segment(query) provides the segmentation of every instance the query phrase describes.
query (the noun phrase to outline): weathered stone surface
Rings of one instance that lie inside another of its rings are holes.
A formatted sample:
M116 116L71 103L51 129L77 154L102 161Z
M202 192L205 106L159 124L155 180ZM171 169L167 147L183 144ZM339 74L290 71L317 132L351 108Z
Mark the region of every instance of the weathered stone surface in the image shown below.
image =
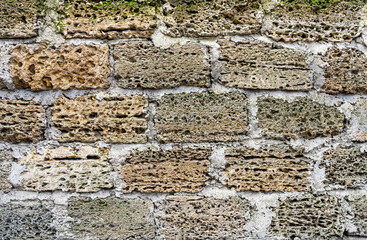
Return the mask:
M211 198L205 198L194 196L171 196L166 199L161 206L162 214L159 218L160 224L160 234L166 238L163 239L241 239L247 235L244 229L245 224L248 222L251 212L251 207L248 201L246 200L235 197L223 200Z
M0 89L2 89L7 88L6 84L11 82L9 67L9 63L11 56L10 50L14 48L14 45L10 43L2 43L0 46Z
M75 141L86 142L90 142L103 141L113 143L142 143L146 142L146 138L145 131L147 126L147 122L145 118L145 108L149 102L145 96L129 96L107 97L102 100L98 100L92 95L86 95L84 96L79 96L74 99L68 99L62 96L56 100L52 109L52 120L55 127L61 131L61 135L59 137L59 141L64 142L71 142Z
M294 239L298 237L300 239L330 239L333 237L342 237L344 229L342 222L342 212L339 201L336 197L326 195L318 197L315 197L311 195L304 195L302 196L289 197L283 201L280 202L279 206L275 211L276 215L273 219L271 224L270 231L275 235L279 235L287 239Z
M0 38L28 38L32 37L37 36L37 12L38 4L41 4L39 0L0 0Z
M188 1L182 0L167 0L171 7L165 8L163 21L164 21L168 28L167 34L173 37L180 37L184 36L195 37L209 37L229 35L237 35L252 34L260 31L261 25L261 19L257 14L260 7L260 2L256 0L215 0L211 1L201 0Z
M275 40L287 42L302 41L310 42L317 41L330 41L334 42L351 41L359 35L362 29L360 25L363 14L361 10L365 4L363 0L331 1L286 0L285 0L283 2L271 10L269 14L265 17L264 26L266 26L263 30L266 35Z
M109 50L107 45L78 45L80 46L62 44L59 48L49 47L45 45L37 45L33 47L25 45L18 45L12 52L12 56L10 68L12 78L17 88L30 88L35 91L53 89L60 89L64 90L71 89L106 88L108 84L107 78L110 72L109 65Z
M8 141L13 143L28 142L37 142L44 139L45 121L45 109L39 104L32 101L10 100L0 100L0 141Z
M367 237L367 210L366 212L367 206L367 196L365 195L359 195L355 196L349 197L349 204L351 205L352 211L354 214L354 216L352 220L353 225L356 227L355 231L348 231L348 235Z
M192 192L192 193L201 191L204 186L205 181L209 179L208 173L209 157L212 152L208 149L184 149L177 148L165 151L159 150L155 150L135 151L126 159L125 163L122 167L122 172L123 180L126 186L123 192L130 192L134 191L145 192Z
M362 52L358 50L350 48L346 49L341 49L333 48L328 50L322 58L323 61L327 63L324 69L325 83L321 90L331 94L345 93L350 94L362 93L363 94L367 93L367 84L365 80L367 77L367 60L366 55Z
M325 152L323 156L326 161L326 179L325 184L337 184L342 186L345 188L355 188L363 184L367 184L367 153L362 153L359 147L344 148L340 147Z
M243 41L237 43L227 39L218 41L220 45L221 56L219 60L222 64L220 81L226 86L247 89L267 89L272 90L276 89L283 90L306 91L311 90L312 86L311 81L311 72L306 62L307 54L299 50L289 49L258 41L254 42Z
M148 42L127 42L116 45L114 49L115 67L115 72L118 78L118 85L123 88L149 88L153 89L162 88L173 88L182 85L204 87L209 87L210 83L210 66L204 54L207 49L201 45L197 44L189 44L178 47L171 47L167 49L161 49Z
M161 0L155 0L129 1L125 0L117 1L105 0L101 1L89 0L66 0L60 11L64 13L64 18L61 25L63 35L67 38L100 38L105 39L128 38L148 38L152 35L158 19L156 15L161 5Z
M233 188L237 191L310 191L310 186L308 179L310 169L309 166L310 161L306 158L302 156L302 151L298 149L293 149L287 146L283 145L278 146L277 145L264 147L258 150L246 147L231 148L226 151L226 169L223 174L228 178L227 182L227 186Z
M240 139L241 135L246 133L247 121L247 113L245 96L239 92L233 92L218 94L205 92L203 93L191 93L169 94L163 96L157 104L154 122L158 135L158 141L163 142L197 142L210 141L214 142L227 141L234 141Z
M86 145L78 150L70 147L61 147L53 149L45 149L42 154L37 154L35 149L24 158L19 161L19 163L26 166L27 171L22 174L23 182L23 189L33 191L54 191L56 190L82 192L95 192L105 188L112 188L113 186L110 175L112 167L108 160L109 149L91 147Z
M154 222L151 210L153 206L152 202L139 198L135 198L123 199L115 198L93 199L85 197L78 198L74 197L68 201L68 215L74 219L73 223L71 225L71 233L79 239L117 240L128 239L145 239L147 240L154 239L155 235L155 231Z
M366 142L367 140L367 99L360 99L356 102L355 107L352 115L353 117L353 121L354 121L359 125L354 129L353 130L353 137L352 135L353 141L362 142Z
M285 138L287 139L301 137L308 139L319 137L325 137L339 134L342 130L344 123L344 115L335 108L320 104L310 99L304 98L299 98L292 102L288 102L285 100L272 97L263 97L258 100L258 127L262 129L264 135L268 137L279 139Z
M13 158L10 151L4 150L0 150L0 191L8 192L12 188L12 184L9 182L8 178L10 174L12 166L12 162Z
M48 240L56 238L56 231L53 222L54 219L52 211L53 206L52 202L35 200L33 201L15 201L5 204L0 205L0 238L5 240L16 239L16 240L27 239Z

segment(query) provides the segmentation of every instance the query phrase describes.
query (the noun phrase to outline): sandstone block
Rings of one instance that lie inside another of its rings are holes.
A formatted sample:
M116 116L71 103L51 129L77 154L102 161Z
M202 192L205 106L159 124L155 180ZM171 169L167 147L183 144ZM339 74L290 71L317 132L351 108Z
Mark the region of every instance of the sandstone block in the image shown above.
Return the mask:
M310 161L306 158L302 156L302 151L285 146L274 146L276 145L264 147L258 150L244 147L235 148L231 148L226 151L226 169L223 174L228 178L227 183L227 187L233 188L237 191L311 191L308 179L310 169L309 166Z
M342 212L339 200L336 197L327 195L316 197L309 195L290 197L280 202L279 206L275 211L276 215L272 220L270 231L275 235L279 235L287 239L293 239L297 238L302 239L332 239L332 237L342 237L344 229L342 222Z
M318 137L325 137L339 134L342 130L344 123L345 116L335 108L320 104L310 99L304 98L299 98L292 102L288 102L285 100L272 97L263 97L258 100L258 125L262 130L265 136L278 139L287 138L285 139L302 137L308 139L312 139Z
M323 156L326 161L326 184L336 184L340 185L344 188L357 188L362 185L367 184L367 153L362 153L359 147L343 148L339 147L325 152Z
M40 104L31 101L13 100L0 100L0 141L6 141L14 143L29 142L37 142L44 139L45 121L45 110Z
M55 239L56 232L55 228L53 224L54 217L52 211L53 205L51 202L34 200L35 201L13 201L9 203L0 205L0 239L29 239L46 240Z
M164 88L171 88L178 87L182 85L202 87L209 87L210 83L210 66L204 54L206 50L203 46L196 44L189 44L179 47L171 47L167 49L162 49L155 47L152 43L142 42L126 42L116 45L114 50L115 66L115 72L118 78L118 85L123 88L149 88L153 89Z
M206 198L194 196L171 196L166 199L161 206L162 214L159 218L160 232L167 240L170 239L242 239L247 235L244 229L245 224L249 221L249 216L252 212L249 202L246 200L235 197L222 200L223 199Z
M205 92L203 93L185 93L164 95L157 104L156 113L154 121L158 136L158 141L163 142L198 142L209 141L213 142L230 141L234 141L240 139L241 135L246 133L247 121L246 97L241 93L237 92L233 92L218 94Z
M93 199L85 197L74 197L69 199L68 206L68 215L75 220L71 225L71 233L79 239L121 240L124 239L147 239L145 240L155 239L155 230L153 216L151 210L153 206L152 202L139 198L120 199L116 198Z
M25 45L18 45L12 52L12 57L10 65L10 70L13 81L17 88L29 88L34 91L57 89L65 90L72 89L105 88L109 85L107 79L110 71L109 66L109 51L107 45L78 45L80 46L62 44L59 48L48 47L44 45L37 45L33 47Z
M265 17L264 24L264 33L271 38L277 41L289 42L302 41L310 42L319 41L339 42L344 41L350 42L360 34L362 28L360 23L364 19L362 9L365 3L363 0L349 1L318 1L296 0L283 0L281 4L270 10L270 13Z
M101 1L87 0L65 0L64 4L59 11L63 13L64 17L61 23L61 30L65 38L100 38L105 39L128 38L148 38L152 35L158 19L156 15L159 13L159 9L162 4L160 0L126 1L128 0L117 1L105 0Z
M355 107L352 116L353 116L353 120L351 120L356 122L358 126L354 129L353 130L353 141L362 142L366 142L367 140L367 99L360 99L356 102Z
M6 150L1 150L0 153L0 191L8 192L12 188L12 184L9 182L8 178L10 174L11 171L13 158L11 152Z
M84 96L79 96L74 99L68 99L64 97L58 98L55 102L52 108L52 120L55 127L61 131L61 135L59 137L59 141L64 142L73 142L77 141L84 142L90 142L103 141L111 143L142 143L146 142L146 138L145 131L147 126L147 122L145 118L145 109L148 103L147 98L142 96L129 96L107 97L102 100L98 100L92 95L86 95Z
M328 64L324 68L325 83L321 90L331 94L345 93L348 94L354 94L358 93L363 94L367 93L367 84L365 80L367 76L367 60L366 55L362 52L358 50L349 48L347 49L343 49L331 48L321 59Z
M193 37L211 37L229 35L240 35L258 33L261 27L261 19L257 16L260 6L260 2L256 0L219 0L209 1L197 0L193 1L177 0L167 0L170 5L169 10L164 11L164 16L163 20L168 28L167 35L174 37L180 37L184 36Z
M86 146L78 150L70 147L61 147L53 149L45 149L43 154L37 154L35 150L19 161L19 163L26 166L27 171L22 174L23 182L23 189L33 191L53 191L57 190L79 192L96 192L102 189L113 187L110 174L113 169L108 160L109 149L105 149Z
M209 179L208 173L209 159L211 152L209 149L182 149L177 148L165 151L161 150L155 150L135 151L126 159L125 163L122 167L122 172L123 180L126 186L124 192L130 192L134 191L145 192L192 192L192 193L201 191L204 186L205 181Z
M367 210L366 212L367 206L367 196L365 195L359 195L355 196L349 197L349 204L351 207L354 214L354 216L352 220L353 225L356 227L355 231L350 231L349 230L348 235L363 237L367 237Z
M43 4L38 0L0 0L0 38L27 38L34 37L38 35L37 30L37 19L39 4Z
M221 81L225 86L246 89L257 89L307 91L311 90L312 86L310 80L311 76L311 72L306 62L307 57L306 53L298 50L289 49L262 42L251 42L245 41L236 43L227 39L219 41L221 54L220 61L222 65L221 72Z

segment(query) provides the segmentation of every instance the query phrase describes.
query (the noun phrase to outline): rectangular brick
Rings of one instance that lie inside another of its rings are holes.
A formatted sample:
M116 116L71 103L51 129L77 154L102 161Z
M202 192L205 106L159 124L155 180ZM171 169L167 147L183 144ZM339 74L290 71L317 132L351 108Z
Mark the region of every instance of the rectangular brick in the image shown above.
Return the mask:
M12 100L0 100L0 141L6 141L14 143L31 142L35 143L44 139L45 123L45 110L41 104L32 101Z
M274 146L276 145L264 147L258 150L245 147L231 148L226 151L226 168L223 175L228 179L226 185L231 188L233 188L237 191L309 191L311 190L308 178L310 169L309 166L310 161L306 158L302 156L302 151L285 146Z
M261 128L265 136L277 139L286 139L302 137L308 139L312 139L318 137L327 137L341 133L344 125L344 115L335 107L320 104L308 98L298 98L291 102L285 100L272 97L261 97L258 101L258 111L257 115L258 121L258 127Z
M148 99L143 96L129 96L107 97L102 100L98 100L92 95L87 95L83 96L79 96L74 99L68 99L64 97L58 98L51 109L52 113L52 120L56 128L62 132L58 139L62 142L92 142L103 141L111 143L144 143L147 139L145 132L147 126L147 122L145 118L145 109L148 103Z
M7 192L11 190L12 186L13 185L9 182L8 178L11 172L13 158L11 152L7 150L0 150L0 191Z
M210 37L230 35L240 35L251 34L259 32L261 27L261 20L257 13L260 8L260 2L257 0L228 0L224 1L220 0L204 1L168 0L169 6L167 11L163 11L164 15L163 21L169 29L165 32L170 36L175 37L181 37L185 36L192 37Z
M208 50L203 46L198 44L189 44L178 47L177 46L166 49L162 49L154 46L151 42L126 42L116 45L114 49L115 67L115 73L118 78L118 85L123 88L149 88L153 89L164 88L171 88L178 87L182 85L202 87L209 87L210 83L210 66L203 52Z
M38 35L37 30L37 22L38 8L40 7L41 1L37 0L0 0L0 38L27 38L34 37Z
M186 149L176 148L174 149L165 151L159 150L134 151L126 160L122 167L122 174L123 180L126 186L123 192L130 192L134 191L145 192L192 192L192 193L201 191L204 186L205 181L209 180L208 171L210 151L209 149Z
M113 169L108 160L108 156L109 150L87 146L78 150L70 147L61 147L54 149L45 149L43 154L37 154L34 150L18 162L25 166L28 170L22 174L23 182L23 189L31 191L53 191L57 190L79 192L95 192L107 188L113 188L110 174Z
M153 216L151 210L153 208L153 204L151 201L140 198L121 199L113 197L96 199L92 199L87 197L71 197L68 202L68 215L75 220L70 224L71 228L70 232L78 239L95 239L106 240L129 239L142 239L146 240L155 239L155 229Z
M109 58L109 50L108 46L104 44L100 45L79 45L79 46L63 44L56 49L42 45L31 46L25 45L19 45L12 50L12 57L10 65L10 72L14 83L17 88L29 88L34 91L57 89L65 90L72 89L104 88L108 87L108 83L107 79L110 73Z
M228 199L222 199L206 198L194 196L169 196L162 204L160 208L162 215L158 218L160 227L159 232L161 236L168 240L179 239L242 239L249 235L244 228L245 224L249 221L248 217L252 213L250 203L246 200L237 197L233 197Z
M219 59L222 65L221 70L221 75L220 79L222 84L229 87L248 89L259 89L301 91L308 91L313 87L310 81L311 77L311 72L306 61L307 57L306 53L299 50L289 49L271 44L258 41L252 42L245 41L241 42L234 42L227 39L218 41L220 47L221 55Z
M161 142L198 142L209 141L213 142L230 141L235 141L241 138L241 135L246 134L247 122L247 117L246 100L245 95L239 92L232 92L219 94L204 92L202 93L189 93L171 94L165 95L158 101L156 111L154 122L158 135L157 139Z
M159 0L125 1L117 1L105 0L101 1L87 0L65 0L64 4L58 11L63 13L64 17L60 24L62 29L61 30L65 38L100 38L105 39L128 38L148 38L152 35L158 19L159 9L162 4L163 3Z

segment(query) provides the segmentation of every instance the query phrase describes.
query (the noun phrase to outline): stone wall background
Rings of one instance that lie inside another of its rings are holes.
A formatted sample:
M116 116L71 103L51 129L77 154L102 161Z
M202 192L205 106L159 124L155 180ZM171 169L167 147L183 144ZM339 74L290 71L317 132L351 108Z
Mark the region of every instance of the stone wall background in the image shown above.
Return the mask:
M366 109L366 7L364 1L277 1L233 0L191 1L177 0L158 1L0 0L0 150L0 239L367 239L367 197Z

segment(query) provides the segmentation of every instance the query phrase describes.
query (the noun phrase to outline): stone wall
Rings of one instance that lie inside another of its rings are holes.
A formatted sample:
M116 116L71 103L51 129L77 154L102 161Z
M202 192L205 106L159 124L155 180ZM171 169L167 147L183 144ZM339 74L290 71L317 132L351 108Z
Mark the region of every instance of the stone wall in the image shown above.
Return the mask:
M33 239L81 240L114 239L229 239L367 239L367 2L362 0L105 0L0 0L0 240Z

